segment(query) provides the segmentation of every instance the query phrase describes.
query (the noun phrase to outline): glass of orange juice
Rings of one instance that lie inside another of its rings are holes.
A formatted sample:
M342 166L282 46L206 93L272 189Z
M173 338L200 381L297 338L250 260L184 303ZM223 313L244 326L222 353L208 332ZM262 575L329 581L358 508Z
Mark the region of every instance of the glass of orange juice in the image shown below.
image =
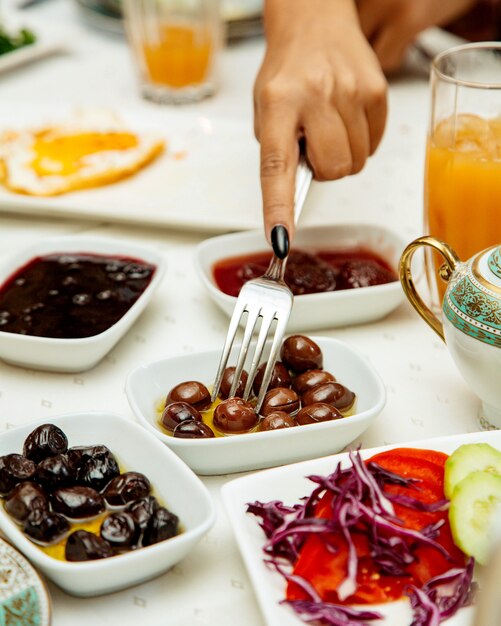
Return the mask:
M464 262L478 251L501 242L501 43L478 43L459 46L437 56L432 65L431 80L432 107L427 146L424 199L426 232L446 242L453 247ZM438 268L444 262L430 253L426 260L426 269L434 307L440 308L447 283L436 279Z
M179 104L197 101L214 93L215 89L217 59L221 47L222 37L222 25L219 0L125 0L124 5L125 24L128 36L139 70L143 94L146 98L161 103Z

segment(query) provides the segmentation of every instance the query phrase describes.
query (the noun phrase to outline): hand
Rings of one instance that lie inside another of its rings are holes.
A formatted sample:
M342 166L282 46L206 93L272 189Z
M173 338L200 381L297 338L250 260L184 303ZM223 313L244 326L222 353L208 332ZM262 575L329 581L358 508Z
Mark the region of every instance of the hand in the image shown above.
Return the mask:
M357 5L361 28L372 46L385 72L391 72L396 70L402 65L407 50L419 33L429 27L445 25L465 13L475 4L476 0L357 0Z
M265 0L266 55L256 81L254 93L255 117L255 133L261 144L261 177L265 230L268 240L274 225L283 224L292 238L294 228L293 207L296 168L298 161L298 140L305 137L307 156L317 180L334 180L360 171L368 157L375 151L383 134L386 117L386 82L375 55L360 29L353 0Z

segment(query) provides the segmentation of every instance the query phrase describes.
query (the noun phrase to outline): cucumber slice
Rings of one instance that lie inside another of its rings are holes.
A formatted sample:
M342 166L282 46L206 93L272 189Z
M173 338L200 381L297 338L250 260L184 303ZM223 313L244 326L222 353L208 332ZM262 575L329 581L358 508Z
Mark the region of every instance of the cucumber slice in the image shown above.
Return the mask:
M454 542L465 554L472 556L481 564L486 564L491 546L490 528L494 513L501 514L501 508L497 505L501 504L501 476L497 476L488 472L472 472L455 487L449 510L449 518Z
M471 472L481 471L501 476L501 452L490 445L483 443L477 444L468 444L460 446L447 460L445 464L444 489L445 495L448 499L452 499L455 487Z

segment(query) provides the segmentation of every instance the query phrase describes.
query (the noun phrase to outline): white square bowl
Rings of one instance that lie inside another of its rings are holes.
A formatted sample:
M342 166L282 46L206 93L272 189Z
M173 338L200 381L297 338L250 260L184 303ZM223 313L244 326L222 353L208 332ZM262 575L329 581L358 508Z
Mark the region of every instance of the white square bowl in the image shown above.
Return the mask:
M85 253L136 258L156 266L152 279L144 291L128 311L114 324L106 330L96 335L86 338L66 339L30 336L0 331L0 359L15 365L50 371L77 372L92 368L108 353L123 336L143 311L161 281L165 271L165 262L161 255L147 247L116 239L107 239L79 236L64 236L41 241L26 248L5 260L0 266L0 286L19 269L38 256L57 253Z
M197 380L207 385L213 382L221 354L219 350L168 358L138 367L128 377L126 384L126 394L130 405L140 424L173 450L197 473L205 475L231 473L281 465L340 451L369 427L384 407L386 396L385 388L378 374L365 358L346 344L334 339L322 337L311 337L322 349L324 360L324 368L335 376L339 382L350 388L357 396L354 415L338 420L273 431L248 433L208 439L181 439L167 435L158 424L158 417L155 408L173 387L179 383L190 380ZM239 346L235 346L230 364L236 362L235 354Z
M304 331L365 323L384 317L402 303L405 297L398 279L393 282L381 285L323 293L302 295L295 297L292 313L288 325L288 332ZM358 247L367 248L382 257L395 272L397 277L399 260L406 243L400 236L385 228L374 225L352 224L310 227L298 227L292 247L308 250L331 250ZM201 281L213 301L230 317L236 304L236 298L223 293L216 284L213 274L213 265L224 258L244 255L268 250L270 245L266 242L262 230L218 236L208 239L197 246L195 253L195 264Z
M190 552L201 538L211 527L215 519L214 505L206 488L187 466L172 452L137 424L113 414L91 412L66 415L28 424L0 434L0 456L10 453L21 453L24 440L34 428L43 423L53 423L64 431L69 441L69 446L82 445L104 444L115 454L120 464L129 471L142 472L149 478L159 501L179 517L183 532L169 540L113 557L87 562L68 562L55 559L45 553L25 536L20 528L0 505L0 529L11 542L42 572L57 585L70 594L78 596L93 596L113 592L129 586L141 583L166 571Z

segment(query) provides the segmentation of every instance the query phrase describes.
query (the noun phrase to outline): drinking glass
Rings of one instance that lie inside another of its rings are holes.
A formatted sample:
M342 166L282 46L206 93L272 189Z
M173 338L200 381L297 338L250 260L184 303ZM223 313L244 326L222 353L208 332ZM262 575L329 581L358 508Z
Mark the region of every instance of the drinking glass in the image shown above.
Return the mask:
M217 63L222 41L222 25L219 0L125 0L124 5L125 25L135 60L139 70L143 96L156 102L178 104L197 101L214 93L216 77Z
M501 243L501 43L476 43L455 47L437 56L432 65L431 78L431 115L427 144L424 198L425 232L448 243L464 262L481 249ZM434 308L440 309L447 283L436 279L438 269L443 261L432 253L427 253L426 270Z

